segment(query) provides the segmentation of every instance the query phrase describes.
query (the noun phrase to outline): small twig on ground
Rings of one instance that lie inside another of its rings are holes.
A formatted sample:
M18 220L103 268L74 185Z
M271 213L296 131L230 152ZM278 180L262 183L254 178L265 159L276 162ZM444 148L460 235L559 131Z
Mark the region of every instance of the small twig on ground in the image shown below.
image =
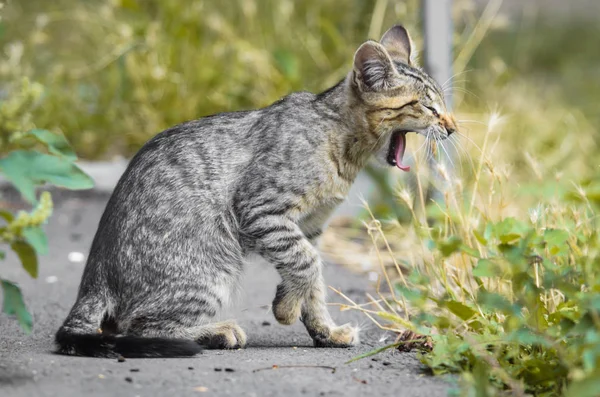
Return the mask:
M415 349L425 350L430 351L433 349L433 344L431 338L421 335L409 330L406 330L398 335L396 342L398 344L397 349L402 352L409 352Z
M316 368L332 370L331 371L332 374L336 372L336 367L317 365L273 365L272 367L268 367L256 369L252 371L253 373L266 370L272 370L288 368Z
M367 384L369 383L365 380L363 379L360 379L356 377L353 374L352 379L359 383L363 384Z

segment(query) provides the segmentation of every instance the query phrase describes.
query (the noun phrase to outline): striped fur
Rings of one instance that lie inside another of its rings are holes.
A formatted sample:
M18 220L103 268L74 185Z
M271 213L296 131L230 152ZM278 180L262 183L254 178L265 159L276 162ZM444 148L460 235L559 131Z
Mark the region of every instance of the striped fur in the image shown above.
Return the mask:
M344 200L354 179L373 155L385 163L392 132L399 129L445 136L455 128L452 117L446 114L440 87L422 71L410 65L410 41L404 28L397 26L385 34L381 44L369 40L356 52L353 70L335 86L320 94L294 93L265 108L252 111L219 114L178 125L155 136L135 155L111 196L97 230L73 308L56 336L59 353L98 356L118 355L158 357L196 354L195 341L212 348L232 348L246 344L245 332L233 321L213 322L216 315L230 300L243 272L245 256L256 252L271 262L282 276L273 301L273 313L281 324L291 324L300 318L317 346L350 346L358 343L358 330L350 325L336 326L325 307L326 288L321 272L323 264L315 245L332 210Z

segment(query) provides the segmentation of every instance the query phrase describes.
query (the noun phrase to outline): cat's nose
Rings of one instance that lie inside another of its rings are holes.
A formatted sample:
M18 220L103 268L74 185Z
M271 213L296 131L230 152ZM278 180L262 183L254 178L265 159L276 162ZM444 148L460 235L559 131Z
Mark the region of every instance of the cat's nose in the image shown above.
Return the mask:
M447 114L443 116L443 124L446 130L447 134L448 137L454 133L455 133L457 129L455 117L451 114Z

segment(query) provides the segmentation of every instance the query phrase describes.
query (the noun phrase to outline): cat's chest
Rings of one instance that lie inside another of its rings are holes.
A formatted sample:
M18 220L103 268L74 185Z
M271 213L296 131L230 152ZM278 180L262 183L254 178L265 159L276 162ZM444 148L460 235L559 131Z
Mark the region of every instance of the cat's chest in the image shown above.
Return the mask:
M301 229L305 234L310 235L317 231L320 231L335 209L343 200L336 201L338 200L321 204L321 205L304 214L299 220L298 223Z
M337 178L325 178L316 183L312 184L299 199L295 209L296 215L300 218L318 217L329 213L346 199L351 186L351 184Z
M322 225L324 221L328 218L334 209L345 200L352 185L352 181L339 176L335 170L331 169L324 165L321 172L318 177L313 179L305 185L305 188L294 209L295 214L300 223L306 225L310 228L313 225Z

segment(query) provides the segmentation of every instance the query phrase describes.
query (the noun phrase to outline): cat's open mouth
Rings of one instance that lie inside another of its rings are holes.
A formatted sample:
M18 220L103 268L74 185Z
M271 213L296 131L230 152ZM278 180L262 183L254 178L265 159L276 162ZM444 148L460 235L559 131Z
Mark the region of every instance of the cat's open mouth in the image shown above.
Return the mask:
M401 130L393 132L390 140L390 144L387 157L387 161L391 166L395 166L402 170L406 172L410 171L410 165L403 165L403 158L406 148L406 134L410 131Z

